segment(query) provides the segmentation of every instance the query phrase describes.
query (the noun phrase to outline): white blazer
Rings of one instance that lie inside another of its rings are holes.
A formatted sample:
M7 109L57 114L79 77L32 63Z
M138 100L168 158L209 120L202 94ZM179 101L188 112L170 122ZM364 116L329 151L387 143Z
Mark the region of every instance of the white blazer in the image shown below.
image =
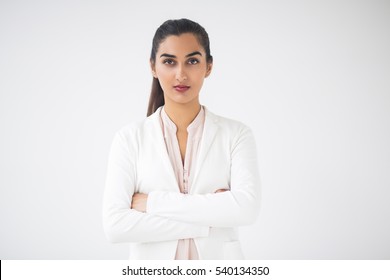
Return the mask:
M193 238L198 251L199 259L243 259L236 227L253 223L258 215L260 204L260 187L255 140L250 129L242 123L215 115L205 108L205 123L196 165L189 195L181 194L167 151L159 118L161 108L143 121L125 126L116 133L110 151L105 191L103 201L103 226L109 241L130 243L130 259L174 259L179 239ZM136 192L148 194L146 214L130 209L132 195ZM223 187L231 190L221 193L213 193Z

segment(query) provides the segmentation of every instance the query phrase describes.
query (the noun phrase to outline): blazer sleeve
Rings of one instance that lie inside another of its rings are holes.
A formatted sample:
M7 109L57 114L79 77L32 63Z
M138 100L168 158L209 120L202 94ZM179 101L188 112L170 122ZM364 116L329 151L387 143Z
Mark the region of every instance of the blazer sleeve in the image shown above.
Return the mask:
M119 131L115 136L110 150L105 189L103 197L103 225L105 233L109 241L114 243L119 242L153 242L173 240L187 238L204 237L208 235L209 227L205 226L196 225L182 221L178 221L148 213L142 213L136 210L130 209L131 201L135 187L136 166L135 168L135 153L124 134Z
M214 227L231 227L250 224L254 222L258 215L260 204L260 182L258 170L257 156L255 139L252 132L248 127L244 126L234 141L231 150L231 180L230 191L219 193L202 194L186 195L181 193L154 191L149 193L146 212L182 222L191 223L195 225L204 225Z

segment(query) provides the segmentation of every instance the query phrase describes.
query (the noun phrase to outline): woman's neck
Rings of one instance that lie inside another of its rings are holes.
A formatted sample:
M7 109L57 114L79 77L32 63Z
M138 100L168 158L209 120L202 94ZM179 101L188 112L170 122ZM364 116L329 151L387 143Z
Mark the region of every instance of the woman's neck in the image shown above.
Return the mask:
M166 103L164 106L166 112L170 119L174 122L177 127L178 132L179 131L186 130L188 126L189 126L199 113L201 109L201 106L198 101L197 103L191 104Z

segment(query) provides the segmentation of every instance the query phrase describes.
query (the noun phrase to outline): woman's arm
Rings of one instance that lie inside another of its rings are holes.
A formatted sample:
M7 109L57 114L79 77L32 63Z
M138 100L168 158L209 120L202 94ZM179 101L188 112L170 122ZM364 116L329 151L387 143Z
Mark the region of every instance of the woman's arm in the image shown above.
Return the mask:
M260 183L258 171L257 156L255 141L251 129L244 127L234 143L231 154L231 187L229 191L219 193L187 195L180 193L157 191L150 192L147 198L146 213L150 213L178 221L199 225L215 227L229 227L249 224L254 222L258 214L260 205Z
M117 133L112 144L109 157L106 184L103 201L103 226L108 239L112 242L152 242L174 240L186 238L203 237L208 236L209 227L196 225L184 222L175 221L171 219L157 216L153 214L143 213L130 209L132 203L131 198L134 193L135 177L135 167L134 163L135 153L131 149L128 144L125 137L122 133Z
M131 208L140 212L146 212L146 208L148 195L147 194L139 193L134 193L132 197ZM219 189L215 191L215 193L219 193L227 191L230 191L227 189Z

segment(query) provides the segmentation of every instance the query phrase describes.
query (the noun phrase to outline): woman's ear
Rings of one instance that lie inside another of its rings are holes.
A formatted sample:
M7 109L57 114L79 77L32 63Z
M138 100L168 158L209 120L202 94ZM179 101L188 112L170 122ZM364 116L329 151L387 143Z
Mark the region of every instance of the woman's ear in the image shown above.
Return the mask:
M208 63L207 65L207 69L205 77L208 77L210 74L212 70L213 64L212 63Z
M154 62L150 60L150 65L152 74L154 78L157 78L157 75L155 69L155 63Z

